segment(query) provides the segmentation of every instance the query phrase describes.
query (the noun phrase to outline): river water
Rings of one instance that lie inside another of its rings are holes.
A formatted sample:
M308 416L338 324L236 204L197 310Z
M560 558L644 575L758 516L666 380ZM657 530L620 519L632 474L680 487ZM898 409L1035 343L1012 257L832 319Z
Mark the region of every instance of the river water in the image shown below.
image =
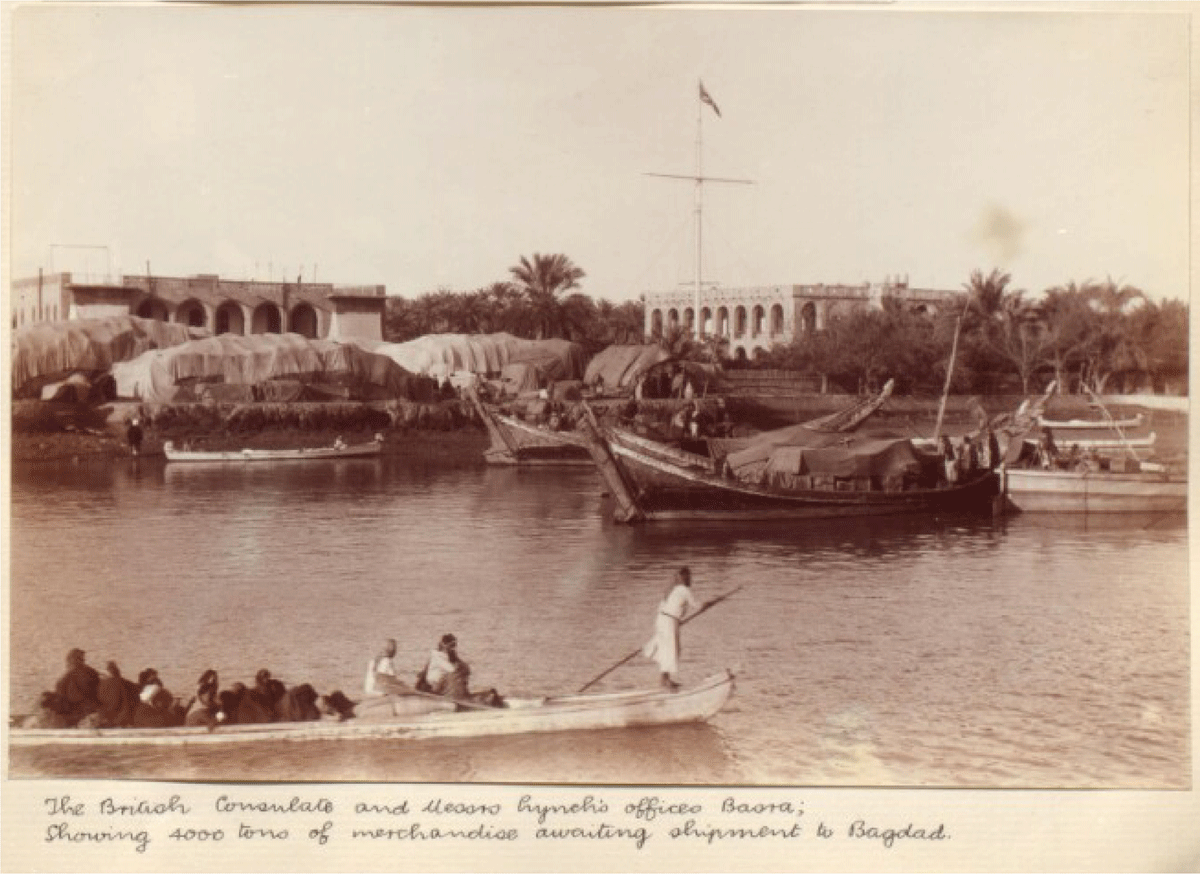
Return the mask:
M700 601L741 586L741 591L684 629L684 683L730 667L739 677L731 704L707 725L474 740L311 742L199 749L11 750L12 775L194 779L767 784L865 786L1178 788L1190 785L1187 523L1181 518L1140 518L1101 523L1058 517L889 519L795 523L615 525L593 471L431 470L384 458L291 464L172 466L150 459L15 469L12 482L10 709L23 713L60 674L66 650L79 645L97 668L114 659L128 676L153 665L173 691L187 698L204 668L216 668L226 687L266 667L283 680L358 693L366 664L387 636L399 639L398 663L416 672L443 632L454 631L475 685L528 695L572 691L649 638L658 600L677 565L690 565ZM640 656L602 681L600 690L653 686L656 668Z

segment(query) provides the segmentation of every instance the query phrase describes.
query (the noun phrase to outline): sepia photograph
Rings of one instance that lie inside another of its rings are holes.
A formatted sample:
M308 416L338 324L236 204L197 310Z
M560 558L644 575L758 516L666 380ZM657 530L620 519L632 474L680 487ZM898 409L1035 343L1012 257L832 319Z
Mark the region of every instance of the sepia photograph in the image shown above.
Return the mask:
M548 807L441 799L424 813L488 831L489 816L585 817L628 790L627 827L675 826L718 844L759 815L787 815L815 835L792 790L1094 790L1107 802L1133 790L1188 804L1194 780L1188 502L1193 20L1189 4L706 7L5 3L5 293L9 302L5 785L68 819L32 836L47 870L75 864L52 854L128 842L129 817L183 812L172 785L217 793L431 787L617 792ZM933 846L954 828L901 816L894 828L851 818L835 837ZM90 827L50 788L78 782L113 796ZM693 825L637 798L704 798ZM234 801L216 812L296 813ZM606 838L589 820L575 838Z

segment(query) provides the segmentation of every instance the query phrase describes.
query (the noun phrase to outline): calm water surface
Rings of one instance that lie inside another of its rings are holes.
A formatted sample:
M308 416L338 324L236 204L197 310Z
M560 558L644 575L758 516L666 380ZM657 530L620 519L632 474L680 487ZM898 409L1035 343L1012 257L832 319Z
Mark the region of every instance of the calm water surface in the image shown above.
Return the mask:
M22 713L57 679L67 649L80 645L96 667L115 659L129 675L154 665L172 690L187 698L204 668L216 668L226 686L265 667L284 680L357 694L367 662L388 636L399 639L399 661L415 674L442 633L455 632L476 684L518 695L572 691L648 638L658 600L677 565L690 564L701 601L741 585L743 591L684 629L683 679L697 679L730 666L739 674L735 698L710 724L627 731L411 743L313 742L190 750L12 750L13 774L190 779L470 781L1024 787L1185 787L1190 785L1187 537L1183 519L1141 518L1098 524L1056 517L899 519L744 525L614 525L592 471L424 470L387 458L291 464L184 466L149 461L17 469L12 475L10 708ZM640 658L609 676L598 689L649 687L657 681L654 665Z

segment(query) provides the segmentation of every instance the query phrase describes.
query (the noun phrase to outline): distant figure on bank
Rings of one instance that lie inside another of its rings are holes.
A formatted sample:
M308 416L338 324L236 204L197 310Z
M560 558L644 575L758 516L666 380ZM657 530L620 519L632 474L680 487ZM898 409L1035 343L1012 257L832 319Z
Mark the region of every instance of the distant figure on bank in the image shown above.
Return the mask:
M689 610L698 608L692 591L690 569L685 566L678 570L673 584L659 604L655 622L655 635L643 648L643 655L656 661L660 667L662 686L673 691L678 689L679 685L675 678L681 649L680 627Z
M364 682L364 694L373 697L388 694L386 690L381 687L376 675L382 675L393 679L397 677L394 660L397 650L397 644L395 639L387 639L380 654L374 658L370 660Z
M144 436L144 432L138 418L134 417L129 422L126 433L126 437L130 450L132 456L139 456L141 446Z

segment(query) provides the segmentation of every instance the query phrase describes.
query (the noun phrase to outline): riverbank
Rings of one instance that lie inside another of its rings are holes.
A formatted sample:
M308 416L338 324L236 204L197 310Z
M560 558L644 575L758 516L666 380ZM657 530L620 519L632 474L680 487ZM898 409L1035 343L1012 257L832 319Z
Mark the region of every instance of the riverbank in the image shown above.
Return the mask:
M383 437L383 454L439 467L483 466L488 437L472 408L465 402L364 404L260 404L218 405L188 404L151 407L134 402L119 402L93 407L60 402L21 401L13 404L10 460L15 464L62 462L76 463L129 456L125 436L126 420L137 415L146 427L141 455L160 458L165 441L211 451L331 446L338 437L348 444L368 442L378 434ZM809 395L784 399L731 397L727 403L734 420L759 430L807 420L846 408L855 398L841 395ZM892 397L871 421L902 436L926 437L933 432L940 401L926 398ZM1160 457L1173 458L1187 455L1187 413L1148 409L1142 405L1122 403L1109 409L1115 416L1144 411L1147 425L1141 431L1157 433L1156 451ZM952 396L947 405L942 433L960 434L977 427L973 399ZM1050 404L1057 418L1098 418L1082 398L1057 398ZM1016 408L1021 398L998 397L979 399L988 416ZM683 402L679 401L642 402L665 419ZM600 415L610 402L592 402Z

